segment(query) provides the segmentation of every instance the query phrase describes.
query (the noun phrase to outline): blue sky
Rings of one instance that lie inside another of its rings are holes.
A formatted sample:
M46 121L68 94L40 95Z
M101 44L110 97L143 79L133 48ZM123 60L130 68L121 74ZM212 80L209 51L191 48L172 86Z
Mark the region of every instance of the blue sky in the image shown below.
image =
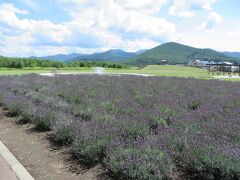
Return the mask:
M240 1L236 0L130 0L26 0L0 0L0 55L9 56L30 56L34 55L39 56L63 53L64 54L76 52L83 53L99 52L114 48L119 48L128 51L136 51L142 49L148 49L169 41L173 41L201 48L210 48L222 51L240 51L240 13L238 9L240 6Z
M38 20L48 20L55 23L60 23L71 20L71 16L67 13L53 0L0 0L1 3L10 3L16 6L17 8L29 10L27 11L31 12L25 15L19 15L20 18L26 18Z

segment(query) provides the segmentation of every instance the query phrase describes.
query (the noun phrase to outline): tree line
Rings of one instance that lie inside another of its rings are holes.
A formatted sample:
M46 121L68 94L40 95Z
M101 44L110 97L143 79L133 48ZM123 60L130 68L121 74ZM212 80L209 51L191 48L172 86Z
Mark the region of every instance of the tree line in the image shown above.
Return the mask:
M44 68L49 67L57 68L72 67L94 67L99 66L97 67L114 68L127 68L127 65L125 65L118 63L108 62L104 62L84 61L75 61L64 63L66 62L55 61L47 60L43 60L28 58L14 58L4 57L0 57L0 68L15 68L19 69L35 67L40 67Z

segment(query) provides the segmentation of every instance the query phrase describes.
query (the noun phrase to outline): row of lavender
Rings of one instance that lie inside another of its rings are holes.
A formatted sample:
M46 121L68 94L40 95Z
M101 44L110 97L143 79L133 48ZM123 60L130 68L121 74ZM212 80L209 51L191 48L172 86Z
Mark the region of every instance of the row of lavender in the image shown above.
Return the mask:
M120 77L86 75L74 76L43 77L35 75L0 77L0 102L10 110L10 115L14 116L21 115L23 122L33 122L37 128L53 131L57 142L69 145L82 162L88 164L101 162L113 175L126 179L156 179L173 178L177 176L193 178L218 179L240 179L240 83L209 81L193 79L124 76Z

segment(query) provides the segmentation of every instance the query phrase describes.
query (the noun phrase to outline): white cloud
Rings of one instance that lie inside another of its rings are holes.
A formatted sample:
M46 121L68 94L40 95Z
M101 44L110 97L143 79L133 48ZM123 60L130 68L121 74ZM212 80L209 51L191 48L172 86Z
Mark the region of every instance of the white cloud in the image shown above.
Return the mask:
M222 22L222 16L215 12L210 12L208 16L206 21L202 23L200 27L197 29L202 29L206 30L210 32L214 32L213 30L215 25L216 25Z
M23 3L32 9L36 11L39 10L39 7L37 3L35 2L37 1L29 0L21 0L22 4Z
M20 10L9 4L4 4L0 6L0 24L3 29L9 30L17 32L16 34L24 34L29 33L33 35L33 36L38 35L49 39L58 42L62 42L63 40L69 33L68 29L64 26L60 24L55 24L47 20L40 21L27 19L19 19L16 15L16 13L25 13L25 11L24 10Z
M11 12L21 14L27 14L30 13L26 10L23 10L15 8L13 5L14 4L6 3L4 4L0 4L0 9L3 11L7 12Z
M27 19L21 19L17 17L16 13L26 14L28 11L17 9L11 4L2 4L0 7L0 31L2 35L5 46L0 49L4 52L2 53L14 55L15 50L15 54L19 54L28 53L29 46L33 44L40 44L44 42L55 43L62 43L66 37L71 33L64 25L59 24L55 24L47 20L40 21Z
M205 10L209 11L212 10L212 4L213 4L218 0L174 0L174 1L171 7L170 5L169 12L169 14L172 15L180 17L192 17L196 15L196 10Z
M231 31L227 34L231 37L236 37L240 36L240 30L236 30L235 31Z
M155 13L159 11L162 6L166 4L166 0L150 0L147 2L142 0L136 1L130 0L115 0L117 1L109 0L102 1L92 0L85 0L81 1L76 1L74 8L72 2L70 8L65 9L69 11L73 18L78 24L85 28L94 28L99 31L100 30L105 30L113 28L118 29L125 32L136 32L148 34L155 36L159 36L174 33L175 31L175 26L173 23L169 22L162 18L155 16ZM64 6L70 7L66 4L66 1L60 0L60 2L64 2ZM81 9L84 7L84 10Z
M160 10L162 6L166 5L167 0L148 0L150 1L141 0L137 1L133 0L108 0L102 1L92 0L74 1L70 3L69 1L60 0L59 3L62 3L66 11L70 12L73 20L65 25L73 29L77 29L82 32L89 32L102 42L104 47L110 47L122 48L126 50L137 50L143 48L149 48L150 44L153 46L160 43L157 43L158 39L170 39L174 36L177 36L175 24L166 20L158 15L157 14Z
M161 9L162 6L167 4L168 0L147 0L149 1L143 0L115 0L116 4L122 7L127 9L138 10L144 10L150 12L150 13L157 12Z
M18 9L11 4L2 4L0 7L0 32L5 35L6 46L3 52L8 52L12 55L15 49L17 55L20 54L17 50L21 45L26 49L20 53L24 52L27 54L40 52L32 49L45 46L54 49L53 46L60 50L60 47L70 47L64 50L77 49L91 49L122 48L126 50L132 51L149 48L159 44L157 41L164 39L172 39L173 36L177 37L179 33L176 33L176 29L175 24L157 15L162 6L166 4L168 0L151 0L147 1L141 0L137 1L133 0L106 0L102 1L92 0L74 0L70 1L62 0L55 0L72 18L70 21L57 24L47 20L42 20L20 19L17 15L17 13L27 13L27 11ZM14 38L18 43L13 46L9 46ZM26 36L26 40L21 39ZM8 47L11 50L6 50Z
M84 53L107 50L111 48L119 48L130 51L135 51L141 49L147 49L158 45L162 42L173 41L184 43L195 46L208 47L219 49L231 47L236 50L238 46L240 30L236 28L236 24L240 24L240 22L234 22L225 20L220 14L216 13L212 7L216 0L175 0L171 6L168 14L170 14L182 17L193 17L191 18L182 18L180 22L171 22L160 15L162 7L170 1L166 0L101 0L55 0L56 5L61 8L70 16L70 20L62 23L54 23L48 20L39 20L29 19L30 15L20 16L19 14L32 13L18 8L11 4L0 4L0 55L13 56L43 55L65 53L79 52ZM205 11L200 15L196 12L199 10ZM203 23L200 26L199 21Z
M179 42L184 43L195 47L204 48L211 48L220 51L235 51L239 52L240 50L239 46L240 38L240 28L235 25L240 24L240 20L227 20L223 19L221 23L217 25L215 31L214 29L214 33L210 33L204 29L195 30L189 28L185 28L183 34L183 40Z

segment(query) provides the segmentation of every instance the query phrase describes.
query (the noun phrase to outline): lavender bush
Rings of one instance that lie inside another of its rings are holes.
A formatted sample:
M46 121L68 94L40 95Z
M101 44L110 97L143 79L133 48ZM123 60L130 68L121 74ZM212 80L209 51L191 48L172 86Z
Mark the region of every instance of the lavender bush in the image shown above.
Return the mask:
M171 179L173 173L180 178L200 179L240 179L240 83L224 82L213 80L204 80L162 77L106 76L82 75L73 75L49 77L43 77L33 74L22 76L10 76L0 77L0 103L9 109L10 114L14 116L21 115L24 122L33 122L37 128L52 131L57 142L69 145L80 160L86 164L101 163L114 175L121 179Z
M132 141L127 140L114 141L109 145L106 157L104 162L106 166L110 168L110 171L122 179L167 179L168 175L174 168L174 164L168 156L162 149L154 147L154 146L142 138L138 138Z

